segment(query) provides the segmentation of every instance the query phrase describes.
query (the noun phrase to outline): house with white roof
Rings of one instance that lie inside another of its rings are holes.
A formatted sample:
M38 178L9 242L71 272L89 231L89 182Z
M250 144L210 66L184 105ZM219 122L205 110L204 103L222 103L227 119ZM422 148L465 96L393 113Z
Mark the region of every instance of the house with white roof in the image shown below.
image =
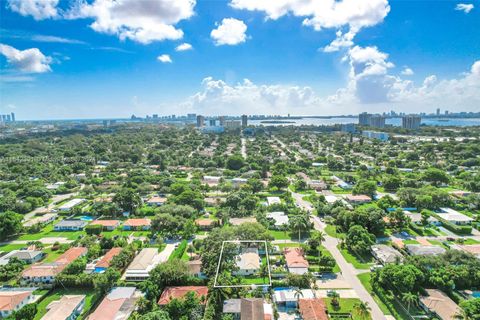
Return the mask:
M270 205L279 204L281 203L281 201L279 197L267 197L267 203L270 207Z
M72 209L74 207L86 201L86 199L75 198L61 205L58 209L60 211L68 211Z
M13 250L0 258L0 265L4 265L8 264L9 260L12 258L16 258L28 264L31 264L40 261L45 255L45 253L41 251L35 250Z
M288 225L289 221L288 215L287 215L283 212L270 212L266 214L267 219L270 219L274 221L274 224L275 228L280 228L285 226Z
M143 248L140 252L134 259L127 268L124 274L124 279L128 281L141 281L146 280L149 276L149 272L154 268L161 262L162 258L157 248Z
M444 220L454 224L457 225L464 225L471 224L471 222L475 220L474 219L453 209L449 208L440 208L440 212L436 214Z
M256 274L260 269L261 261L257 248L245 248L237 257L236 266L239 268L231 274L243 276L252 275Z
M290 289L283 289L274 291L273 300L275 302L279 305L287 307L296 307L298 302L298 298L307 299L312 299L316 297L312 289L302 289L300 294L296 293L298 292L292 288Z

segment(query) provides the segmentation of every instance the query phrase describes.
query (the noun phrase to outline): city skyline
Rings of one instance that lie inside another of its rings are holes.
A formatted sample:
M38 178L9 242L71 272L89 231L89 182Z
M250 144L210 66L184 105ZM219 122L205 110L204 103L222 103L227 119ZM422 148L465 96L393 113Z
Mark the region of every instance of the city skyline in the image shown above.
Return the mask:
M330 115L389 112L432 113L438 108L452 112L476 112L480 103L480 11L476 3L471 1L423 1L415 2L376 0L355 2L355 11L349 1L306 1L286 0L279 4L267 1L177 1L173 4L164 0L142 2L127 0L112 3L95 0L73 4L67 1L22 1L10 0L1 3L0 63L1 67L0 114L16 113L18 119L128 118L132 114L188 114L220 115L263 114Z

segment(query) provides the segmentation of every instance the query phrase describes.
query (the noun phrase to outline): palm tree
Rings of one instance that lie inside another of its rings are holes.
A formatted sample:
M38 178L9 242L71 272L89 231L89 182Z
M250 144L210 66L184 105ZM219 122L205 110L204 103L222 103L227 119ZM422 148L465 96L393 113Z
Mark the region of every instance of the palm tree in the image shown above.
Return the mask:
M339 300L338 300L340 297L339 293L336 291L332 291L330 294L331 300L332 298L331 303L334 307L338 307L339 305Z
M260 274L262 277L265 282L265 279L268 275L268 268L266 263L265 263L261 265L260 270Z
M292 217L290 221L290 226L292 230L293 231L297 230L298 232L298 240L300 243L301 239L301 232L306 229L308 228L308 217L307 219L305 215L296 215Z
M296 289L295 287L295 291L294 296L297 300L301 297L303 297L303 293L299 287L297 287Z
M353 308L354 312L361 318L367 318L370 316L371 308L369 307L368 302L358 302L360 303L356 303Z
M402 301L407 304L407 311L410 312L410 308L411 304L415 304L416 303L418 298L416 294L409 292L407 292L402 294Z
M321 247L323 241L325 241L325 233L321 231L315 231L311 237L312 242L315 246L315 248L318 253L319 262L322 254Z

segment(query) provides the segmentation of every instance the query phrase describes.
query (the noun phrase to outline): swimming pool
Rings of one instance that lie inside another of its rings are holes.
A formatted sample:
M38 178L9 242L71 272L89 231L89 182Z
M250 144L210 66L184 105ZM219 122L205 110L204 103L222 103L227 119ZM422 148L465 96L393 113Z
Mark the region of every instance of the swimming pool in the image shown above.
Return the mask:
M476 298L480 298L480 291L473 291L472 293L472 297Z
M87 221L92 221L95 219L91 216L80 216L80 220Z

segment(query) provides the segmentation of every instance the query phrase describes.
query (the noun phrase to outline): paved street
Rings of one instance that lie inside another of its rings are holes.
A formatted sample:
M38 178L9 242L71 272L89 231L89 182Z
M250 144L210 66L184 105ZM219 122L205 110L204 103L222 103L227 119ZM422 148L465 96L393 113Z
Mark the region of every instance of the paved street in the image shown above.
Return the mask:
M373 319L377 320L386 319L385 315L384 315L373 298L363 286L357 277L358 271L349 263L345 259L336 246L339 244L337 239L325 234L325 240L323 244L325 247L332 255L341 269L341 273L344 279L353 289L361 300L368 303L371 308L371 314ZM316 216L311 216L316 230L323 231L326 225Z
M303 200L303 198L305 195L293 192L291 192L292 196L294 199L298 207L299 207L305 210L310 213L311 212L312 212L314 208L313 207L311 203L305 200Z

